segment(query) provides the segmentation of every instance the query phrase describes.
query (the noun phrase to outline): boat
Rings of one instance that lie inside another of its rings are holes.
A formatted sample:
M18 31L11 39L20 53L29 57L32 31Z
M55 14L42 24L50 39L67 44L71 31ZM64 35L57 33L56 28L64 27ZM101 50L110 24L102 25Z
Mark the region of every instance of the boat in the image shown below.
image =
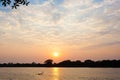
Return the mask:
M43 75L44 72L41 72L36 75Z

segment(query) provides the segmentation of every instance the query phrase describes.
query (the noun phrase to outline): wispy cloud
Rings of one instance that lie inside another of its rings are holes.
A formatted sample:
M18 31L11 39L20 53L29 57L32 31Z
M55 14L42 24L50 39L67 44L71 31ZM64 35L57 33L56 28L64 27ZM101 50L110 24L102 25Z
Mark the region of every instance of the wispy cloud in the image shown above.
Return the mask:
M60 0L44 0L46 1L41 0L37 0L33 1L32 2L28 7L22 7L22 5L19 9L15 10L12 10L8 12L0 11L0 19L1 17L0 24L0 43L7 43L5 42L22 44L21 43L26 44L24 43L30 44L32 43L36 45L51 45L60 46L58 45L65 46L78 46L78 48L81 48L86 47L90 45L96 46L97 42L100 45L105 45L110 43L110 46L111 45L120 41L120 36L119 38L120 31L120 27L119 29L120 23L120 15L119 17L120 11L120 5L119 7L120 1L118 0Z

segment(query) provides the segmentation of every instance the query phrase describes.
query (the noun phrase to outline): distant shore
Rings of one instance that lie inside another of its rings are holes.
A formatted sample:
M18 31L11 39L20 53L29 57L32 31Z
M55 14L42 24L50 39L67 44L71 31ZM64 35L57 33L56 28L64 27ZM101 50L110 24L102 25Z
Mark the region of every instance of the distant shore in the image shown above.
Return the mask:
M82 62L79 60L73 61L69 60L65 60L61 62L57 63L53 63L53 60L51 59L49 59L45 61L44 64L32 62L33 63L10 63L12 62L6 63L0 63L0 67L66 67L70 68L71 67L80 68L84 67L97 68L120 68L120 60L106 60L96 61L90 60L86 60L83 62Z

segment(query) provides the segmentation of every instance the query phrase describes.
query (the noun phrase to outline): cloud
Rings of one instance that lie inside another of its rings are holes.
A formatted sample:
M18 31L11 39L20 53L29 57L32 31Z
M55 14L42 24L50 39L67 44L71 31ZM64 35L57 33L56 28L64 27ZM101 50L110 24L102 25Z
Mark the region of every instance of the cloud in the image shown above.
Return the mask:
M91 49L103 47L114 45L120 45L120 41L117 41L113 42L108 42L100 44L93 45L86 47L82 48L85 49Z
M100 45L107 45L112 42L114 43L119 42L120 38L119 39L120 29L119 30L120 22L120 15L119 17L120 9L119 11L120 6L119 5L120 1L118 0L88 0L66 0L59 2L60 1L55 2L54 0L48 0L44 1L40 0L41 1L35 0L38 2L33 1L28 7L22 7L24 6L18 7L20 8L16 10L12 10L8 12L0 11L0 19L1 17L0 24L0 38L1 38L0 42L3 43L10 42L8 43L21 44L31 44L45 46L43 45L63 46L75 46L79 48L83 48L91 45L95 46L99 44Z

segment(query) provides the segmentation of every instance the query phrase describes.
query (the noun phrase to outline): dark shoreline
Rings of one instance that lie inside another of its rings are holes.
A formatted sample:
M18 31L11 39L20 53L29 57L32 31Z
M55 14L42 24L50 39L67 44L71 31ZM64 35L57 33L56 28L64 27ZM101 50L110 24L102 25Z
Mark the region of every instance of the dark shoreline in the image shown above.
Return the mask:
M61 62L57 63L53 63L53 60L49 59L45 61L44 64L32 62L33 63L10 63L12 62L8 63L0 63L0 67L59 67L72 68L70 67L79 68L83 68L81 67L88 68L86 67L91 68L120 68L120 60L104 60L100 61L86 60L83 62L82 62L79 60L73 61L69 60L65 60Z
M12 66L14 67L10 67L6 66L8 67L0 67L1 68L120 68L120 67L33 67L29 66L23 67L21 67L17 66L17 67Z

